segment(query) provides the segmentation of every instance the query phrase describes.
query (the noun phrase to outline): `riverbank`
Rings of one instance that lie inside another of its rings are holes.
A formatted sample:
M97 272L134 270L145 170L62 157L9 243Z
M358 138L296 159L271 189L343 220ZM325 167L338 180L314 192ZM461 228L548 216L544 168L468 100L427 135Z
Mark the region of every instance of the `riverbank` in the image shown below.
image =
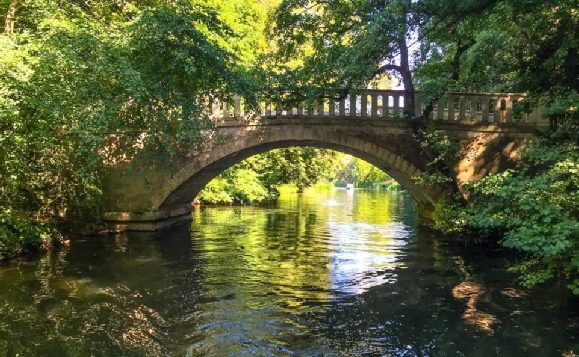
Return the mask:
M271 187L269 190L265 188L260 192L268 192L260 196L254 193L258 190L254 187L245 185L232 187L228 185L223 185L220 183L208 185L194 201L194 205L210 206L249 205L254 205L269 204L276 201L281 195L285 195L297 193L301 193L305 191L312 191L323 192L334 189L348 189L345 184L338 186L330 182L319 182L310 187L302 188L295 184L284 184ZM365 187L354 187L355 190L382 191L404 191L403 187L393 180L388 182L379 182L370 184Z
M60 246L66 242L56 225L49 222L32 219L26 214L10 212L3 212L0 215L0 261L6 261L19 256L37 254L47 251L55 247Z

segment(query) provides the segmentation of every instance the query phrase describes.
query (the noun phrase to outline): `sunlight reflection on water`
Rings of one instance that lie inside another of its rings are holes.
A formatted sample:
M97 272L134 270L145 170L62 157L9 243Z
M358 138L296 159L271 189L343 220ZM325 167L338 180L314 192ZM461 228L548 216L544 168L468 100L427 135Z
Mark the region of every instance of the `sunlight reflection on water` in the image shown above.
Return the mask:
M400 222L377 225L360 222L348 223L340 223L329 221L329 228L332 236L331 243L331 263L332 289L341 292L355 294L360 294L372 287L386 283L396 282L395 275L386 272L398 266L397 262L401 247L407 244L406 238L410 235L409 228Z

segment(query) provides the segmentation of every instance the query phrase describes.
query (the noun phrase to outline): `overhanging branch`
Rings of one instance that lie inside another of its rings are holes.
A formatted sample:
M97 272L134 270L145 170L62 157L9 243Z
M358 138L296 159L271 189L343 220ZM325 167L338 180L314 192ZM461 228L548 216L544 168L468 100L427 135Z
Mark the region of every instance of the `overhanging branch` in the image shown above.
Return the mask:
M388 64L380 67L373 73L372 78L384 73L388 71L396 71L399 73L403 72L402 71L402 69L400 66L392 64Z

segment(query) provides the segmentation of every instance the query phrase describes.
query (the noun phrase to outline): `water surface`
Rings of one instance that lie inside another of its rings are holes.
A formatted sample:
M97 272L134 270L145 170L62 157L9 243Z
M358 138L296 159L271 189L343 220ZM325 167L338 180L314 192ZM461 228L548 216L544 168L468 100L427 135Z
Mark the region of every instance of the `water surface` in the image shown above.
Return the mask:
M403 193L334 190L284 196L272 207L227 207L196 209L192 226L184 226L156 234L131 234L122 236L72 239L70 245L37 260L20 260L0 265L0 356L167 356L386 356L561 356L579 352L579 304L563 286L551 285L532 291L522 290L504 268L511 258L500 252L452 245L428 229L418 226L413 201Z

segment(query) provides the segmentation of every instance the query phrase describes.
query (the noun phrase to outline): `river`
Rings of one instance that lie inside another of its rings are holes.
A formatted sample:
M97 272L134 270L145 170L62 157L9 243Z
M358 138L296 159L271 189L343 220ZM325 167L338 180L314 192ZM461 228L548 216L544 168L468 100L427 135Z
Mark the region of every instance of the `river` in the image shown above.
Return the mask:
M572 356L579 351L579 303L564 286L553 284L530 291L520 288L504 267L514 259L504 252L454 244L419 224L412 200L406 193L333 190L284 195L272 206L196 208L192 224L153 234L138 233L103 237L75 237L67 246L38 258L21 259L0 265L0 356L385 356Z

